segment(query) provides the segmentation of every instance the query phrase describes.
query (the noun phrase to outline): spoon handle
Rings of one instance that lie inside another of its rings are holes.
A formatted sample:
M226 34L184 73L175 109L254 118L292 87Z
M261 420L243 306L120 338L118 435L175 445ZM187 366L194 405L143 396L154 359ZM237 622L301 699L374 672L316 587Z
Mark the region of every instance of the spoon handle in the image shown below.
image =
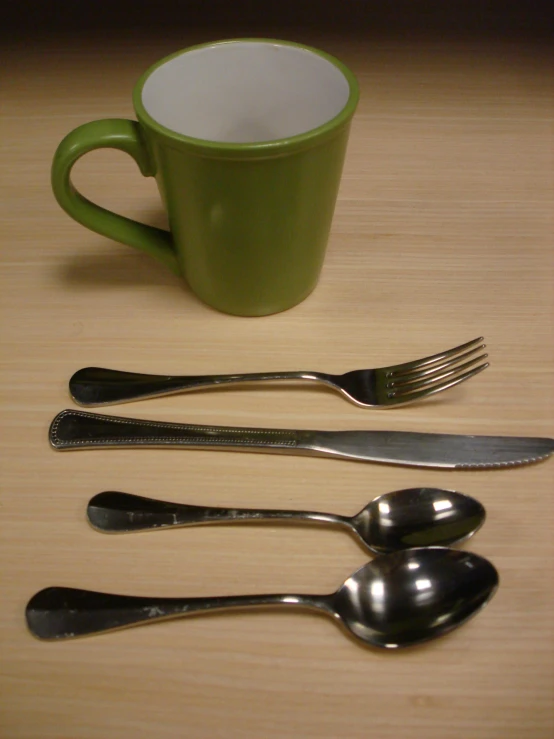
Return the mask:
M349 524L349 518L331 514L296 510L256 509L211 507L172 503L115 491L107 491L92 497L87 507L87 516L92 526L100 531L112 533L161 528L192 526L205 524L273 521L304 522L308 521L339 525Z
M69 391L74 401L83 406L98 406L175 394L199 389L214 388L224 385L241 384L264 381L276 381L305 380L329 382L331 376L316 372L298 371L189 376L177 375L154 375L128 372L96 367L87 367L77 371L69 380Z
M77 637L165 620L172 620L196 613L281 605L305 607L322 610L332 614L329 596L296 595L276 594L186 598L175 598L145 597L111 594L64 587L50 587L36 593L29 602L26 609L26 617L28 628L37 638L51 640Z

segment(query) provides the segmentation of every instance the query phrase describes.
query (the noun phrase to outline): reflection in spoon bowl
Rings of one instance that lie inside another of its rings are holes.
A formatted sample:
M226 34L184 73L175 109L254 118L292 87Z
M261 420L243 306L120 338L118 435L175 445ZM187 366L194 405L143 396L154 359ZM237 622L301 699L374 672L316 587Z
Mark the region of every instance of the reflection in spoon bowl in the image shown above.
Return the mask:
M482 557L468 552L432 547L405 550L377 558L355 572L333 596L333 609L346 627L358 638L375 646L391 648L413 645L442 635L464 623L489 601L498 586L498 575L492 564Z
M464 541L473 535L484 523L486 514L483 505L474 498L455 491L436 488L421 487L394 491L380 496L371 501L364 509L350 519L351 526L368 548L377 553L385 553L407 548L437 546L447 546Z

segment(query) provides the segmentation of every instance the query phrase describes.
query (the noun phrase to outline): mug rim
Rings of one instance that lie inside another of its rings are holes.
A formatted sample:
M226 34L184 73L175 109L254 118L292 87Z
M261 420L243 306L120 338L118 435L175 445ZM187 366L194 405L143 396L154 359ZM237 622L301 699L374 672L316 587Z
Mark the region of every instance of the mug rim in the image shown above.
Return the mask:
M133 90L133 104L138 120L147 128L151 129L176 144L186 145L199 153L240 158L279 156L301 149L330 138L348 124L356 109L359 98L359 86L354 73L340 60L324 51L301 43L276 39L249 37L219 40L194 45L175 52L159 60L148 68L137 81ZM348 84L349 92L347 101L337 115L320 125L302 133L287 137L258 142L224 142L194 137L179 133L161 124L147 112L142 101L142 94L145 83L155 70L175 58L194 50L235 43L247 43L276 44L298 48L314 53L334 65L342 73Z

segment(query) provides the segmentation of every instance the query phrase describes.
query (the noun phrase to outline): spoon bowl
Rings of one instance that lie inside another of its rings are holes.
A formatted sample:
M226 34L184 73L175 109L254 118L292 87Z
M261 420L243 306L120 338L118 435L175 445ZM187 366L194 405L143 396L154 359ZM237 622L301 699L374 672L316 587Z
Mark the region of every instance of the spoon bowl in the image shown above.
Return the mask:
M352 574L336 592L329 595L302 595L286 594L228 596L209 598L166 598L119 595L62 587L45 588L30 599L26 609L27 626L40 639L64 639L181 617L196 613L251 607L272 606L302 607L321 610L336 620L352 635L366 644L382 648L406 647L441 636L461 625L480 610L492 597L498 585L498 574L490 562L476 554L445 548L436 547L411 549L379 556Z
M455 491L426 487L405 489L387 493L376 498L350 520L351 527L367 547L372 551L379 554L415 547L448 546L466 540L479 530L485 521L486 512L482 504L474 498Z
M388 648L407 647L439 637L456 628L476 614L493 596L499 583L497 571L488 560L469 552L434 547L409 549L378 557L355 572L332 597L332 608L344 627L358 639L377 647Z

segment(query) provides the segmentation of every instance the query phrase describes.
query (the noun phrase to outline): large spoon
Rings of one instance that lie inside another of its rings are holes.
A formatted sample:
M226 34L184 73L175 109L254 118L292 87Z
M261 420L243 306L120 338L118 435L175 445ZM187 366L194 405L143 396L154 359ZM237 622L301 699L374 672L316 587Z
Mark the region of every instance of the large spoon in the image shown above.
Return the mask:
M482 557L465 551L437 547L409 549L379 556L353 573L337 591L329 595L278 594L188 598L146 597L109 594L63 587L48 587L31 598L26 609L27 624L32 634L42 639L65 639L157 621L179 618L194 613L255 606L287 605L319 609L336 620L359 640L377 647L395 648L409 646L441 636L464 623L488 602L498 586L498 574L493 565Z
M366 548L379 554L417 546L449 545L467 539L479 529L485 520L485 509L477 500L458 492L433 488L411 488L383 494L372 501L357 514L351 517L317 512L292 510L252 509L210 507L172 503L119 492L104 492L92 497L87 508L87 516L93 527L101 531L111 533L204 524L262 521L315 522L346 527L356 534Z

